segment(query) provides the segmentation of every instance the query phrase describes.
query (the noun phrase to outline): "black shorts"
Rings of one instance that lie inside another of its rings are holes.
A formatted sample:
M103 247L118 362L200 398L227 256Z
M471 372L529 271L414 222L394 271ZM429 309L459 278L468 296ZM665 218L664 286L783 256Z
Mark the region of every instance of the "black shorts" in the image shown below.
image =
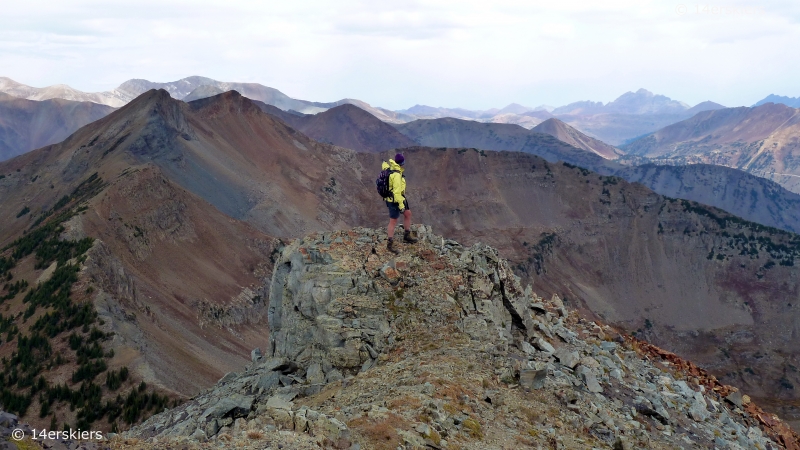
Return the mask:
M391 219L395 219L399 218L400 214L399 204L391 202L386 202L386 204L389 209L389 214ZM404 200L404 206L405 210L410 210L407 200Z

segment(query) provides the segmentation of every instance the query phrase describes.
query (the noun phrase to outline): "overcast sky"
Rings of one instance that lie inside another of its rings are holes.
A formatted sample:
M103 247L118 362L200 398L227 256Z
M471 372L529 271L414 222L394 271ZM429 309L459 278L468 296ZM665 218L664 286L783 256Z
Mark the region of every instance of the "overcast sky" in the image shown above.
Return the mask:
M259 82L297 98L318 101L357 98L377 106L400 110L416 104L484 109L515 102L530 106L545 104L557 106L580 100L610 101L627 91L643 88L692 104L711 99L727 106L749 105L771 93L800 97L798 47L800 43L800 1L794 0L695 2L682 0L426 1L266 1L138 0L125 6L97 0L5 1L0 10L0 75L35 87L64 83L85 91L108 91L131 77L163 82L198 74L223 81Z

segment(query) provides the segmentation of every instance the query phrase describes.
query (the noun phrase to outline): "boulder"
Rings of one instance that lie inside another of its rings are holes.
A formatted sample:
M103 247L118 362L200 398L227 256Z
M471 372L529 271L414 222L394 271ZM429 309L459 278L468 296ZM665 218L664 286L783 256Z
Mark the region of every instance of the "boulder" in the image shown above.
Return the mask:
M541 389L544 385L547 374L547 368L538 370L530 369L524 369L520 371L520 385L527 390L536 390Z
M743 397L741 392L739 391L738 391L730 393L726 398L725 396L725 400L734 405L737 407L742 408L743 406Z
M576 370L576 374L583 382L588 390L593 393L602 393L603 389L593 372L589 367L582 365Z
M281 374L278 372L268 372L259 378L257 382L256 387L262 389L266 391L278 386L280 382L280 378Z
M707 420L709 417L709 413L707 409L707 404L704 397L702 393L696 392L688 412L690 417L696 421L701 422Z
M306 372L306 379L309 383L314 384L321 384L325 382L325 375L319 362L311 363Z
M0 411L0 427L13 428L17 426L19 420L18 416L4 411Z
M555 352L555 348L548 342L542 338L538 338L534 341L534 345L540 350L544 352L551 353L551 354Z
M253 404L254 397L235 393L222 398L215 404L204 411L201 417L208 419L214 419L224 417L244 417L248 415Z
M575 351L570 351L565 348L561 348L553 354L559 360L560 364L573 370L579 362L580 358L579 354Z

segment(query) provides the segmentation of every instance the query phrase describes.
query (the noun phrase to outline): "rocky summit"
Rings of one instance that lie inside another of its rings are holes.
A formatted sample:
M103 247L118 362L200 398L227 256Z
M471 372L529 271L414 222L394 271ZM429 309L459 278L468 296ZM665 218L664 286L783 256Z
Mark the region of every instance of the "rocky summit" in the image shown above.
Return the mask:
M269 336L264 336L264 347L252 350L251 363L176 408L162 412L110 441L111 448L212 448L469 449L563 448L664 449L798 449L798 436L775 416L765 413L734 387L722 385L706 372L668 352L619 333L611 327L583 319L556 296L545 300L523 285L495 249L479 243L468 248L433 234L429 226L414 226L419 243L402 245L398 256L385 250L386 232L366 228L311 234L282 248L269 285Z

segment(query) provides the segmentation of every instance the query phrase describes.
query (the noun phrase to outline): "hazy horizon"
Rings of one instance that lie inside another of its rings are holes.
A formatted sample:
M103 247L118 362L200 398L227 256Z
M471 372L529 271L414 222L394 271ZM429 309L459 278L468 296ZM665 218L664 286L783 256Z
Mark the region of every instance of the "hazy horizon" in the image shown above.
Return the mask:
M573 1L555 3L411 2L395 5L348 1L331 5L320 1L283 4L159 1L146 0L134 6L111 6L92 0L61 2L41 1L7 5L0 20L0 58L4 76L35 87L64 83L86 92L111 90L132 77L165 83L196 74L223 81L256 82L275 88L294 98L324 102L353 97L394 111L420 105L486 110L516 103L531 107L544 104L558 106L584 100L607 102L641 88L693 105L710 99L726 106L749 106L770 94L797 97L800 91L794 81L800 62L784 54L800 37L800 4L779 0L751 4L743 2L704 5L663 0Z

